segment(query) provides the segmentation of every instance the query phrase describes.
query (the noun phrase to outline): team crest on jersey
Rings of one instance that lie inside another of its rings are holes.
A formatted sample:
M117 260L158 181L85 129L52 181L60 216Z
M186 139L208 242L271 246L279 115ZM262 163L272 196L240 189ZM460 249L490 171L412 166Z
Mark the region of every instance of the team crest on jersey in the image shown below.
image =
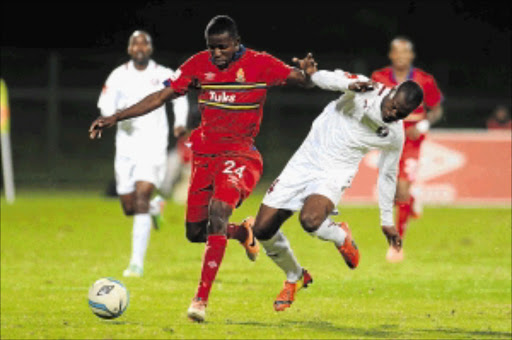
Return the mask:
M215 73L211 72L208 72L204 74L205 78L205 80L209 80L210 81L214 79L215 77Z
M242 68L239 68L238 72L237 70L236 78L236 82L242 83L245 82L245 76L244 72Z

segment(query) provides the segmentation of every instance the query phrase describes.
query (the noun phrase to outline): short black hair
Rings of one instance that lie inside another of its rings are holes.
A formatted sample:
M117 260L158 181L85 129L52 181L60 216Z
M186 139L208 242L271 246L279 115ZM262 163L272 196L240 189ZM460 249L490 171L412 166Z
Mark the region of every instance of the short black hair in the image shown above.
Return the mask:
M397 89L396 95L401 94L405 100L405 105L407 108L408 113L404 117L403 113L399 119L405 118L408 114L414 110L420 105L423 100L423 92L420 86L415 82L411 80L407 80L399 85Z
M223 34L227 32L233 38L239 38L237 27L235 21L230 17L226 15L218 15L213 18L210 21L207 25L205 31L205 38L211 35Z

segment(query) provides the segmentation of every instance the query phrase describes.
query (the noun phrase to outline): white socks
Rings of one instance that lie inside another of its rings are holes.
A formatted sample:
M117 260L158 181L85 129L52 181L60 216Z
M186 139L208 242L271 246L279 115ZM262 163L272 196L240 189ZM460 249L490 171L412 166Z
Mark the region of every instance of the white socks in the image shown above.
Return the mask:
M144 214L135 214L133 218L132 245L132 254L130 264L134 264L142 268L143 268L144 260L149 241L151 226L151 218L149 213Z
M161 207L160 202L164 201L164 200L160 195L156 195L150 202L149 207L149 213L152 215L157 215L161 213Z
M265 250L267 255L286 273L287 281L294 283L298 281L302 276L302 268L297 261L290 247L290 245L287 239L281 231L278 231L270 240L259 240Z
M309 235L315 236L322 240L327 241L333 241L337 248L343 245L347 234L337 223L333 221L328 217L320 226L316 231Z

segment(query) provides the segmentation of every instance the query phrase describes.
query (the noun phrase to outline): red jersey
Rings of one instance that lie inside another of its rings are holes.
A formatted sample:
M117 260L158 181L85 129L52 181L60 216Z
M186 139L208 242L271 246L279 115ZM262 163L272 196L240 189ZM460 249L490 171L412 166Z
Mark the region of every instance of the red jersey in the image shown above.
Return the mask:
M412 67L407 77L407 80L412 80L419 84L423 91L424 95L423 101L416 110L411 113L404 121L404 127L406 128L417 123L417 122L426 118L426 109L434 107L443 100L443 96L433 76L422 70L421 69ZM382 83L386 86L391 87L398 85L398 83L395 77L392 67L387 67L376 71L371 75L372 80Z
M270 86L284 85L287 78L291 72L292 68L280 60L266 53L247 49L242 46L240 50L226 69L219 69L211 60L211 54L207 51L199 52L190 58L176 71L175 75L163 84L172 87L176 93L185 94L190 86L196 86L200 88L199 100L199 109L202 116L200 126L192 132L190 139L193 151L198 153L213 154L225 151L241 151L250 149L253 145L254 139L259 131L267 90Z

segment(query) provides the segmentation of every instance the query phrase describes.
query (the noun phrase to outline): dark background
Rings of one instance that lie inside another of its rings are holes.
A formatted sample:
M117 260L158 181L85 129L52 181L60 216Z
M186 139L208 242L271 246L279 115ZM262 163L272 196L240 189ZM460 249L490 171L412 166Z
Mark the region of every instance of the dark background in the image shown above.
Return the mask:
M397 35L407 35L415 43L417 58L415 64L435 76L444 95L445 118L437 125L442 128L485 128L485 120L499 103L510 107L511 79L510 65L511 29L510 9L501 2L465 1L359 1L310 2L192 1L152 1L129 3L78 1L62 3L44 2L3 1L1 5L2 44L1 55L1 74L9 86L12 118L11 136L17 184L31 186L99 185L112 177L113 143L114 131L109 131L103 140L91 142L87 138L87 128L97 114L96 103L102 84L113 68L127 60L126 51L128 37L136 29L145 29L153 36L156 61L175 69L190 55L205 48L204 29L209 20L216 14L228 14L236 20L244 44L252 48L269 52L288 62L294 56L302 56L312 51L321 68L339 68L368 75L374 70L388 64L387 53L390 40ZM261 133L257 140L265 161L265 180L275 176L305 136L313 119L338 94L312 90L285 88L270 90ZM48 88L51 76L50 66L57 59L58 71L55 83L59 92L57 104L48 102ZM58 118L49 124L48 112L51 105L58 105Z

